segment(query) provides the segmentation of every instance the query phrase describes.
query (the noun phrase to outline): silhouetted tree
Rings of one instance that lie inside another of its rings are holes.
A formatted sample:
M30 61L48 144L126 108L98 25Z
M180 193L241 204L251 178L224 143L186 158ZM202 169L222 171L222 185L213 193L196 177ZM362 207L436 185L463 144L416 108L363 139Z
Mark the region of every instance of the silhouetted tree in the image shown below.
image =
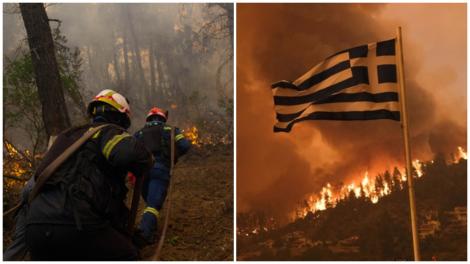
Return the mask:
M381 174L380 174L376 177L375 184L375 192L377 193L381 193L381 192L384 188L384 180Z
M38 90L39 96L42 106L42 115L45 126L46 132L48 136L55 136L70 126L70 121L68 115L64 97L64 93L61 82L59 72L51 30L49 24L49 20L43 4L20 3L20 8L27 34Z
M402 176L400 172L397 167L394 167L393 176L393 191L399 191L402 187L401 180Z

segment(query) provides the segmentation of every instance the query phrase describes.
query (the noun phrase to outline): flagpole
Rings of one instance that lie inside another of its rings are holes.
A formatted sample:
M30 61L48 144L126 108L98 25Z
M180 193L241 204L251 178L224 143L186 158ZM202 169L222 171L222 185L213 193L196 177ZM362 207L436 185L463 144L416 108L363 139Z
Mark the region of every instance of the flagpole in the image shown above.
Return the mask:
M398 58L398 72L400 93L402 129L403 133L404 144L406 165L406 171L408 184L409 198L411 220L412 234L413 243L414 261L420 261L420 251L418 234L417 225L417 217L415 201L415 195L413 182L412 169L412 164L410 152L408 121L407 110L406 97L404 77L404 67L403 56L402 39L401 28L400 25L397 29L397 43L396 43Z

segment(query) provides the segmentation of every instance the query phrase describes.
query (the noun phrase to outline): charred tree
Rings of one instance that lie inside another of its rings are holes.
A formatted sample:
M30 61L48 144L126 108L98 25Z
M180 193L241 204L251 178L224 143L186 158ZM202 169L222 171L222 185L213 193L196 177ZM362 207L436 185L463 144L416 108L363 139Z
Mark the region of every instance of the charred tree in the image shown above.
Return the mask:
M129 85L130 81L129 82L130 74L129 65L127 39L127 35L124 31L123 40L123 48L124 66L125 67L124 74L124 89L129 89Z
M109 62L110 64L111 59L105 55L108 51L109 50L109 46L105 48L101 45L97 45L98 51L99 54L103 54L104 55L97 58L99 58L98 63L99 61L99 69L101 69L101 77L102 83L100 88L101 90L101 87L107 87L111 84L113 83L113 77L110 72L108 68Z
M233 39L234 31L233 33L234 27L233 22L234 24L233 13L234 5L231 3L219 3L216 5L218 5L223 9L225 10L227 17L227 28L229 32L229 37L230 51L233 51Z
M157 66L158 76L159 90L158 94L163 97L167 95L166 92L167 84L164 71L164 62L162 58L162 56L158 56L157 54Z
M133 17L130 10L128 6L127 7L127 14L129 31L130 31L133 42L133 50L135 61L135 69L137 72L137 76L139 77L139 81L142 88L146 88L147 86L143 69L142 63L142 59L140 53L140 47L138 38L136 34L133 21Z
M149 53L149 60L150 68L149 66L150 74L150 95L155 93L156 89L155 67L155 59L153 49L154 51L154 46L153 41L150 42Z
M42 107L42 115L46 132L49 137L54 137L70 126L70 121L65 102L64 93L59 73L49 21L44 5L40 3L29 4L21 3L19 5L26 30L28 38L28 42L31 54L32 60L39 97Z
M116 81L117 85L119 88L119 90L122 89L122 81L121 77L119 61L117 55L118 55L118 51L114 45L113 46L113 61L114 69L116 76Z
M86 52L88 60L88 65L90 69L91 76L93 80L93 84L94 84L96 88L102 87L103 86L103 82L98 70L97 69L95 59L93 54L97 52L93 52L92 47L92 45L90 45L86 47Z

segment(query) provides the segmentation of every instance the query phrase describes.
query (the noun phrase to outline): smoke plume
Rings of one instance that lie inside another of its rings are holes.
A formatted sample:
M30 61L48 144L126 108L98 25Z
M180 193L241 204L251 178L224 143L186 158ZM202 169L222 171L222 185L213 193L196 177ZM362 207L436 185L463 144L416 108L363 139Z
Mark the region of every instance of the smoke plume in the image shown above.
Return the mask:
M346 183L359 177L367 170L371 176L397 165L403 165L403 147L400 123L388 120L353 122L314 121L298 123L290 134L272 133L275 117L270 84L281 79L294 80L324 58L338 51L367 43L393 38L398 25L403 26L407 93L409 112L412 154L414 159L430 160L437 152L450 153L456 150L457 146L466 146L466 46L465 42L466 30L466 5L356 4L238 4L237 9L237 195L239 211L267 211L281 222L308 194L317 192L328 182L333 184ZM453 30L448 30L440 24L448 24L452 20ZM408 16L399 16L404 11ZM448 53L448 58L440 53Z

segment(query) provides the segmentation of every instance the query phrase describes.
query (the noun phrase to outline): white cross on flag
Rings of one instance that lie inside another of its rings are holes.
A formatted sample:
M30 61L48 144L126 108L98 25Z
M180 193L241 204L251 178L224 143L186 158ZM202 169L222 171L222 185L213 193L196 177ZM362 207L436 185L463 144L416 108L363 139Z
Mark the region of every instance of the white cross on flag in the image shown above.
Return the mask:
M339 52L329 57L317 65L293 82L287 81L280 81L272 85L277 122L274 127L275 132L289 132L295 123L307 120L366 120L385 119L400 120L400 114L398 100L397 70L396 65L395 39L364 45Z

